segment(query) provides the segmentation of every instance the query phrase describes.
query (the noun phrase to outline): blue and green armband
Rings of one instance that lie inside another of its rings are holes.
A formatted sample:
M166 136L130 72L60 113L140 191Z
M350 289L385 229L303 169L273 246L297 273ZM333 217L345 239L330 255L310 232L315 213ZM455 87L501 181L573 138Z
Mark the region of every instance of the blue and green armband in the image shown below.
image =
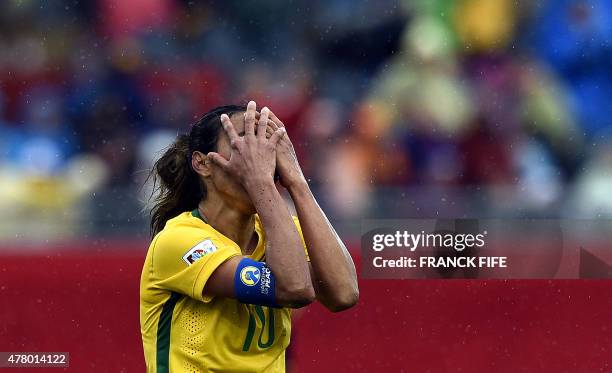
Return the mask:
M236 270L234 281L235 295L237 300L243 303L260 305L274 307L278 307L275 296L275 279L273 274L265 262L260 262L247 258L243 258L239 263Z

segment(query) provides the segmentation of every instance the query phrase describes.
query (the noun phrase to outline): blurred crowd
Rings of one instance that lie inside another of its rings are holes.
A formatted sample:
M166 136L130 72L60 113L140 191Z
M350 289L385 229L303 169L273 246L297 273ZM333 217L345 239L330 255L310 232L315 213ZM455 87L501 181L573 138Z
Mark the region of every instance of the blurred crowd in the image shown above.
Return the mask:
M487 215L587 218L612 217L612 3L604 0L549 0L525 2L506 0L356 1L350 0L240 1L112 0L49 2L26 0L0 2L0 209L0 236L17 236L21 231L60 236L94 231L99 223L114 231L131 221L140 221L147 188L141 188L154 158L181 132L206 111L218 105L254 100L273 109L286 124L308 179L333 218L349 220L368 216L419 217ZM41 222L62 222L48 231Z

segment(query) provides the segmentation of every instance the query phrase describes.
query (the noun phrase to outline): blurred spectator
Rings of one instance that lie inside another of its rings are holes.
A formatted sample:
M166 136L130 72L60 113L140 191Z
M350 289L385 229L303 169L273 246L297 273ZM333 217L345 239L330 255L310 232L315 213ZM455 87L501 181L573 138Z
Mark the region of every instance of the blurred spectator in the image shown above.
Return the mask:
M535 40L529 49L537 56L541 58L562 76L569 88L574 101L573 105L579 116L581 126L590 138L611 125L612 108L609 104L612 99L612 78L609 73L609 68L612 62L611 56L612 46L610 42L612 35L612 2L601 0L565 0L553 1L549 0L544 2L537 8L529 38Z
M608 151L604 145L610 138L612 82L609 72L612 6L603 0L515 2L507 0L440 0L357 2L346 0L248 3L165 0L100 1L71 3L3 2L0 6L0 150L0 205L11 214L3 214L0 235L12 234L34 206L56 224L56 232L90 232L123 216L123 223L111 224L112 230L143 228L143 181L156 154L207 110L218 105L255 99L260 105L269 105L286 124L306 174L335 219L357 219L377 211L380 200L398 198L388 216L455 214L462 215L553 215L612 216L604 190L610 181ZM74 226L82 214L93 217Z
M571 201L566 212L568 218L608 218L612 213L612 195L609 190L612 190L612 146L608 143L599 146L594 149L593 156L578 177L574 187Z

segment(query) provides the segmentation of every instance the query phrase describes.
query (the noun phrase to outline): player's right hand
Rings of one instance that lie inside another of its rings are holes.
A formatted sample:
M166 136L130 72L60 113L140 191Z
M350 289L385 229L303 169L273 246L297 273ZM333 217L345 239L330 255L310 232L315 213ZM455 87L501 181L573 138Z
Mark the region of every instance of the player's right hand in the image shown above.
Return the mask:
M223 127L229 138L231 147L230 159L228 160L216 152L207 153L209 158L218 166L235 177L249 190L251 186L258 185L273 179L276 163L276 147L279 141L286 133L285 128L279 128L267 139L266 130L270 113L268 108L264 108L259 115L259 121L256 120L256 104L253 100L247 104L247 110L245 114L245 133L242 138L237 134L229 116L225 114L221 115L221 120ZM258 127L257 136L255 130L256 125Z

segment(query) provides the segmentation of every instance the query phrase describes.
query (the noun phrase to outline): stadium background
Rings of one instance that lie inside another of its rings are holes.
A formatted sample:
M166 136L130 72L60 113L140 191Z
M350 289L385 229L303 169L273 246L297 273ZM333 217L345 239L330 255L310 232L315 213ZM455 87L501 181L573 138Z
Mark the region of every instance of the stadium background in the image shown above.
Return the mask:
M603 0L514 2L509 0L359 1L342 0L314 1L206 2L162 0L111 0L48 2L10 0L0 3L0 351L70 351L72 371L112 372L144 370L138 323L138 279L148 240L146 206L148 187L142 187L152 160L165 145L210 107L252 99L271 108L284 120L313 189L358 261L361 218L422 217L609 219L612 215L612 104L612 18L612 4ZM315 305L297 313L289 362L290 371L500 371L612 371L611 283L604 281L546 281L429 280L425 281L361 281L360 305L342 314L332 314Z

